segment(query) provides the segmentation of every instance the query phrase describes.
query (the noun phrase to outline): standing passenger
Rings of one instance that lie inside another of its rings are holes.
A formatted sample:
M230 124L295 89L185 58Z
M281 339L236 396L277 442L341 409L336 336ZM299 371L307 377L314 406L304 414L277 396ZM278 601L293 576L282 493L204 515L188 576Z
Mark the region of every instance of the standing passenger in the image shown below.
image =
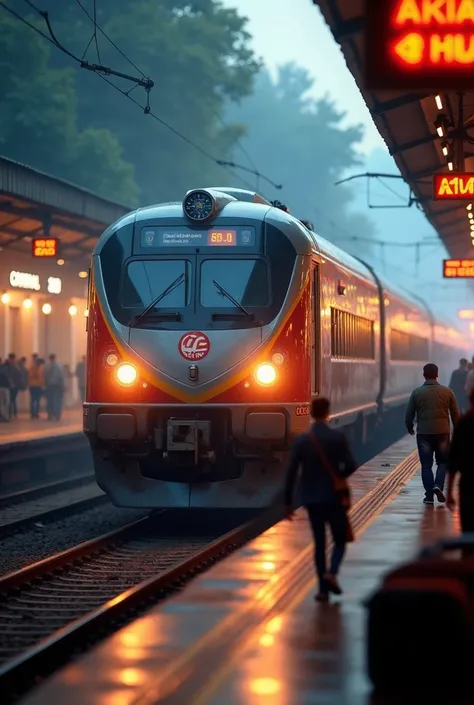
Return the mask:
M460 473L459 495L459 502L461 529L463 533L474 531L474 464L472 460L472 444L474 436L474 391L470 397L470 409L461 419L454 430L448 461L448 476L447 499L448 508L452 511L455 507L455 501L453 492L455 477L458 472Z
M52 353L49 357L49 363L44 368L44 376L46 391L47 406L48 420L59 420L61 416L64 391L65 389L65 380L62 368L56 360L56 355Z
M469 371L468 368L468 363L467 359L463 358L459 362L459 368L453 371L449 385L455 396L461 413L465 412L467 405L468 398L466 394L466 383Z
M445 503L444 487L450 435L450 418L454 426L460 418L460 412L452 390L438 383L438 368L435 364L429 363L422 368L426 383L414 389L407 404L405 423L409 433L414 436L414 422L416 416L417 428L417 444L422 470L422 480L425 491L424 504L434 504L434 494L441 503ZM436 477L433 479L433 454L436 458L437 468Z
M76 375L78 380L78 384L80 392L81 400L83 403L85 400L86 372L86 356L84 355L81 361L77 364L76 369Z
M288 516L291 516L293 495L298 469L301 468L301 480L302 502L308 513L315 544L315 559L316 569L319 580L319 591L315 598L319 601L327 603L330 593L341 594L342 590L337 580L337 576L345 551L346 542L350 539L350 525L347 515L348 507L344 505L336 485L356 471L357 467L345 436L342 432L332 429L327 425L330 408L330 402L324 398L315 398L311 404L311 415L313 423L309 431L296 438L292 450L286 477L285 499ZM326 565L326 524L331 528L334 544L329 572Z
M43 367L41 360L38 357L34 358L28 374L28 383L30 394L30 410L31 418L35 419L39 418L40 406L41 399L44 387L44 376L42 367Z

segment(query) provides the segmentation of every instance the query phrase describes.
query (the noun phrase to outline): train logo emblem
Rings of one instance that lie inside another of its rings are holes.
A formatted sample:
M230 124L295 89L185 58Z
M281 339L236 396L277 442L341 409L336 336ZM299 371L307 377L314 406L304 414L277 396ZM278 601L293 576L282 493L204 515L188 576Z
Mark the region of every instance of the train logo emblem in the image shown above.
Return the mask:
M179 341L178 346L179 352L184 359L189 360L196 361L204 359L208 354L210 350L210 340L203 332L190 332L183 335Z

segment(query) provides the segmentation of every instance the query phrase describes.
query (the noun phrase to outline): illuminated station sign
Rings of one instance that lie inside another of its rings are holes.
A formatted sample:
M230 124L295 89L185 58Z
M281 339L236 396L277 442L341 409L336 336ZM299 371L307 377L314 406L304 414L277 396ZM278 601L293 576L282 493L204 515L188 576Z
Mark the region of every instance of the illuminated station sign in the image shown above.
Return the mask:
M452 260L443 260L443 278L474 278L474 260Z
M474 0L367 0L366 60L366 87L371 89L396 90L472 90L472 71L474 67Z
M472 201L474 198L474 173L452 173L450 174L435 174L433 178L434 196L434 200L467 200Z
M59 242L57 238L32 238L32 251L33 257L40 258L52 258L58 256L59 248Z

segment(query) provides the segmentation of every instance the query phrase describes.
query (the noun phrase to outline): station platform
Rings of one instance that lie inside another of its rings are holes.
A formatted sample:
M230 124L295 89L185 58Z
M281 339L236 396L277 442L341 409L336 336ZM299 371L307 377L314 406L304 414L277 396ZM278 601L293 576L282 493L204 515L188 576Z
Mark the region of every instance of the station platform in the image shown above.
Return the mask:
M27 413L20 413L18 419L13 421L0 423L0 453L3 446L15 444L35 440L41 440L76 433L82 433L83 429L82 407L77 407L73 409L65 409L59 421L48 421L45 417L38 419L31 419Z
M340 577L345 593L330 604L314 603L316 584L309 527L304 510L298 510L293 521L282 521L190 582L182 592L160 604L51 677L21 700L21 705L84 705L152 705L157 704L230 705L272 703L280 705L369 705L371 688L365 673L364 616L363 600L370 594L386 571L412 556L419 547L458 530L458 520L443 505L423 506L423 494L413 438L408 437L363 466L351 479L354 505L351 514L357 540L349 547Z

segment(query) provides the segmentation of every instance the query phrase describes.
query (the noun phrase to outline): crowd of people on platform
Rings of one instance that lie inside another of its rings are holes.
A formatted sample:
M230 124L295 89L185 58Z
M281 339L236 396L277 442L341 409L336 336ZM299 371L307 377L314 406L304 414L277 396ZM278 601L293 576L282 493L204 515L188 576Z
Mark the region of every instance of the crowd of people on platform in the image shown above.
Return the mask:
M85 368L85 355L78 364L73 373L69 365L62 365L58 362L55 354L50 354L47 360L34 353L29 364L26 357L17 358L16 353L10 353L5 360L0 359L0 422L15 421L18 417L18 395L24 392L29 392L29 407L31 419L40 419L41 403L45 398L45 410L49 421L59 421L64 407L74 405L72 390L73 378L77 378L78 385L81 401L84 401L86 373Z

